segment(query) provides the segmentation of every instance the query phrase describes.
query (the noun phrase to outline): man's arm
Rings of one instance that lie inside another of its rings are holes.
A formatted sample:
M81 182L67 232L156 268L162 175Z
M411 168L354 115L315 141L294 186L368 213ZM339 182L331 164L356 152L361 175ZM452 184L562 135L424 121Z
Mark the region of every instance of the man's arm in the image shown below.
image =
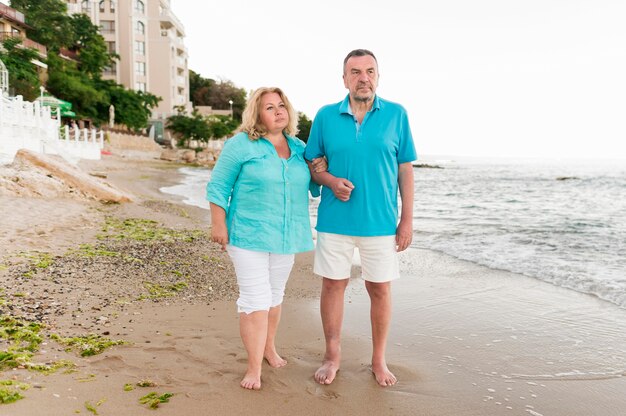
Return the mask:
M320 185L325 186L332 190L336 198L344 202L348 201L351 193L355 186L348 180L344 178L338 178L329 173L328 171L316 172L311 162L307 160L312 179L316 183Z
M398 180L402 206L400 218L396 233L396 243L398 252L403 251L411 245L413 234L413 214L414 192L414 178L413 167L410 161L399 165Z

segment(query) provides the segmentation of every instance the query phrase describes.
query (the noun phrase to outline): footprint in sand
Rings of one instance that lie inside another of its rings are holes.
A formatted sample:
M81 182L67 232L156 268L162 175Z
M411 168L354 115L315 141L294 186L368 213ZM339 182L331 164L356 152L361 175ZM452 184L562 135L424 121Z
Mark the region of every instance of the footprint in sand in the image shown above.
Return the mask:
M329 386L324 388L319 386L310 386L305 390L310 394L319 397L327 399L337 399L341 397L342 396L338 393L334 391L328 390Z

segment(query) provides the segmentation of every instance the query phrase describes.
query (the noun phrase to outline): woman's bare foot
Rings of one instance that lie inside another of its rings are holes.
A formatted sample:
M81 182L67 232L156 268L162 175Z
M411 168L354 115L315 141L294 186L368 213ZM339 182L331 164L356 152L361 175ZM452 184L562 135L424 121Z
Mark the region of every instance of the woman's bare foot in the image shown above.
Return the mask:
M317 383L327 385L332 383L335 378L337 373L339 370L339 363L331 360L325 360L320 368L318 368L314 375L314 378Z
M240 386L246 389L253 390L260 390L261 386L261 381L260 374L258 374L246 373L246 374L240 383Z
M375 377L378 384L383 387L391 386L396 384L397 380L394 374L390 371L385 363L377 365L372 365L372 371Z
M272 368L279 368L285 366L287 363L287 361L278 355L278 354L275 350L273 351L266 351L264 354L264 358Z

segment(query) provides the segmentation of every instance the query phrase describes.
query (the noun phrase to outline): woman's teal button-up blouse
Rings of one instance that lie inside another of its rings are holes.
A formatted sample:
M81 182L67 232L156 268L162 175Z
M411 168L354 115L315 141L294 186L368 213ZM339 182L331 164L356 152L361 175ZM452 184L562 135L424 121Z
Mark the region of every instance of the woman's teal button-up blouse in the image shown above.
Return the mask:
M289 254L312 250L313 244L309 213L309 187L313 196L319 196L319 187L312 183L309 170L303 156L305 144L297 138L286 136L291 152L289 159L280 159L272 143L262 137L251 141L246 133L239 133L226 141L224 147L212 172L210 181L207 185L207 200L223 208L227 213L226 219L230 244L244 249L282 254Z

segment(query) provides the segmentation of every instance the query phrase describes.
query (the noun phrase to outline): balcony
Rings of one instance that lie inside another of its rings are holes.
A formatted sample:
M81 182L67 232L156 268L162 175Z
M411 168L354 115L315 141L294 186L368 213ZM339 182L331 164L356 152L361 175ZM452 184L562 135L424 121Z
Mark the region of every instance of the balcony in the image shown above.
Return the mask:
M4 17L17 23L21 23L21 24L26 26L24 14L10 7L0 3L0 17Z
M173 27L175 28L184 35L184 27L177 17L174 15L170 9L162 8L160 15L161 26L165 29L169 29Z
M24 37L20 34L9 32L0 32L0 43L7 39L12 38L21 38L21 46L27 48L31 48L37 50L41 58L47 58L47 48L43 45Z

